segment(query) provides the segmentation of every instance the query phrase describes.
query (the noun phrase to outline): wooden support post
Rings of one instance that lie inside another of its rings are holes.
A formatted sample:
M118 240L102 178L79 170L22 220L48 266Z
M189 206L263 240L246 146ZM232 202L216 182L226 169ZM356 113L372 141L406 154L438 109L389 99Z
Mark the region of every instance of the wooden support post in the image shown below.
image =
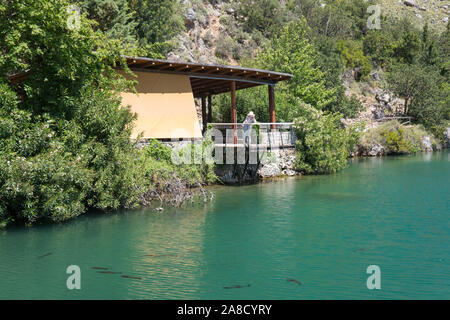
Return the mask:
M236 105L236 83L235 81L231 81L230 85L231 97L231 122L235 124L236 122L237 124ZM236 126L234 124L233 126L233 136L234 144L238 143L237 142L236 130Z
M236 123L237 122L236 111L236 85L235 81L231 81L230 87L231 95L231 121L232 123Z
M212 123L212 97L210 94L208 97L208 123Z
M206 98L204 95L202 98L201 96L202 114L202 122L203 126L202 131L203 133L206 132L207 126L207 113Z
M269 103L269 114L271 124L276 122L275 105L274 86L275 85L268 85ZM276 129L276 125L272 125L272 129Z

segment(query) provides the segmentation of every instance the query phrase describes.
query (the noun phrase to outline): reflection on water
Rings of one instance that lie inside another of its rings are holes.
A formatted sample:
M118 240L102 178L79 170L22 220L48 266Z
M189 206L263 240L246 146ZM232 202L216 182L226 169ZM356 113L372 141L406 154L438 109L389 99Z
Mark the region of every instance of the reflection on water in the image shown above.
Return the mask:
M157 212L151 209L110 214L90 214L64 224L22 228L17 227L0 232L0 298L66 299L259 299L450 298L450 261L449 188L449 153L432 153L408 157L353 159L349 168L336 175L292 178L252 186L234 187L211 187L216 196L214 203L189 205ZM69 291L66 287L66 267L73 264L80 266L82 273L82 290ZM366 286L366 267L373 264L380 265L382 276L382 290L369 291Z

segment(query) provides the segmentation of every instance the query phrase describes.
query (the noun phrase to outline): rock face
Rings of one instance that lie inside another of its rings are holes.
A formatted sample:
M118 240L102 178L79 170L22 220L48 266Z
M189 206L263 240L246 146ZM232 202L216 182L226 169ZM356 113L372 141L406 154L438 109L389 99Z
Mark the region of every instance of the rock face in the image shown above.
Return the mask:
M422 137L422 142L424 150L424 151L428 152L432 152L433 151L433 147L431 142L431 138L427 136L423 136L425 137Z
M196 19L197 19L196 16L195 11L191 8L189 8L187 12L186 12L184 16L185 18L185 25L187 29L191 29L194 28Z
M450 127L448 127L444 132L444 147L446 148L450 148Z
M380 144L376 144L372 146L371 151L370 149L367 153L367 155L372 156L383 156L386 152L385 148L381 145Z
M262 164L258 171L259 176L263 178L282 176L282 175L293 176L298 174L294 169L295 165L295 149L281 149L274 152L274 160L266 164Z
M258 168L256 164L244 166L244 164L232 165L234 164L217 165L215 171L216 175L225 183L231 184L255 182L255 181L266 178L271 178L283 176L294 176L300 174L294 170L295 166L295 148L287 149L272 150L267 158L259 164Z
M266 178L280 176L281 174L281 170L279 166L275 163L270 163L263 166L258 170L258 174L263 178Z

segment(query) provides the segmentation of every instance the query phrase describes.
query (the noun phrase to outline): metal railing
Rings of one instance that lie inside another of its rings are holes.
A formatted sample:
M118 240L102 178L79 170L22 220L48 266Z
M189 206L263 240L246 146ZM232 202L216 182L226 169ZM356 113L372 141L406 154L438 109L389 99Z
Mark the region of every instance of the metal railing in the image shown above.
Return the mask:
M213 139L216 146L231 147L246 147L251 148L255 147L278 148L286 148L295 147L296 138L293 128L293 123L256 123L252 124L234 123L211 123L209 124L215 131Z

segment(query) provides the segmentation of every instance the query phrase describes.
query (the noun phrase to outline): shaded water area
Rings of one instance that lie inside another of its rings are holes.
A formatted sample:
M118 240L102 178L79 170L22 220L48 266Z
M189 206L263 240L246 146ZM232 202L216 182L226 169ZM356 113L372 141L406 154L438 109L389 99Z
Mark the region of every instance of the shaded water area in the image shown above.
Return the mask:
M399 157L352 160L348 168L335 175L302 177L243 187L213 187L216 197L213 202L157 212L150 209L109 214L89 214L64 224L39 226L31 228L16 227L0 232L0 298L63 299L364 299L413 299L450 298L450 212L449 208L450 152ZM66 267L77 264L81 269L81 290L68 290L66 286ZM378 265L381 270L381 290L368 290L366 284L368 265ZM100 271L122 272L117 274Z

